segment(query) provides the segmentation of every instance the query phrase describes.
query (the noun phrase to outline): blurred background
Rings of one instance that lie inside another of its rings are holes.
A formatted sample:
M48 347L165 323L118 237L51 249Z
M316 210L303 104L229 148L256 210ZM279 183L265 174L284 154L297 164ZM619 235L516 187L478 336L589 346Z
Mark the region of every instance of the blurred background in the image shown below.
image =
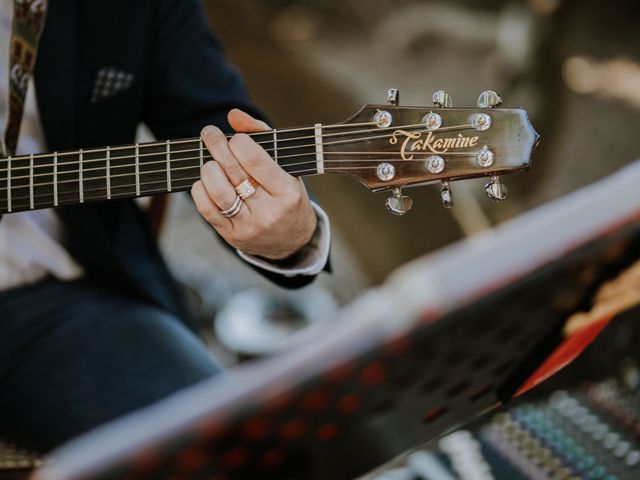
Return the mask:
M416 1L412 0L207 0L206 5L212 27L222 41L230 59L244 75L254 101L281 127L321 123L340 123L366 103L385 103L387 88L399 88L403 105L430 105L433 91L445 88L457 107L474 106L480 91L493 88L503 96L505 106L521 106L529 111L533 125L543 137L528 173L503 178L510 191L509 200L495 205L483 195L483 180L454 183L455 209L442 208L437 187L422 187L406 191L414 200L414 209L403 218L388 214L383 204L387 194L373 194L349 178L329 174L309 179L309 186L333 222L333 276L324 275L315 285L293 295L279 293L215 243L186 198L174 197L162 245L177 275L189 288L206 326L217 316L217 333L233 351L260 354L305 325L331 317L331 310L352 299L369 286L379 284L397 266L502 221L605 176L640 156L640 43L637 38L638 5L633 1L559 0ZM256 312L268 312L267 330L257 327L264 317L230 321L236 315L247 317L246 304L254 305ZM244 315L232 306L244 305ZM243 296L230 302L241 291Z
M452 184L456 207L443 209L437 186L406 190L414 201L413 210L403 217L389 215L383 203L388 194L373 194L350 178L328 175L312 178L307 183L332 221L332 275L323 274L313 285L292 293L274 288L215 240L186 195L173 195L160 242L173 271L184 285L208 343L225 366L273 353L313 334L316 327L332 322L334 311L371 287L382 283L392 270L425 254L483 230L604 177L640 157L640 42L638 38L639 7L637 0L340 0L204 0L210 23L224 45L230 60L243 74L255 103L273 119L274 127L338 123L354 115L365 103L385 103L388 88L400 88L402 105L430 106L433 91L444 89L452 95L454 107L473 107L481 91L491 89L501 93L506 107L524 107L542 138L529 172L503 178L510 191L507 201L496 205L484 196L483 179ZM610 453L597 460L640 469L640 451L601 419L604 407L624 413L625 426L638 425L629 436L640 446L640 367L636 357L639 331L629 322L601 337L591 352L544 386L543 395L568 384L567 378L610 375L618 369L620 381L609 380L577 393L557 392L536 406L519 404L482 421L475 434L460 430L392 465L396 470L366 477L387 480L453 477L426 475L433 472L434 459L448 455L460 478L490 479L478 442L512 445L524 436L532 458L545 453L525 430L536 428L558 433L554 426L567 424L579 439L590 435ZM569 452L588 469L593 465L576 453ZM512 469L495 478L518 479ZM623 479L602 473L584 478ZM618 353L633 348L635 361ZM561 470L558 478L579 478Z

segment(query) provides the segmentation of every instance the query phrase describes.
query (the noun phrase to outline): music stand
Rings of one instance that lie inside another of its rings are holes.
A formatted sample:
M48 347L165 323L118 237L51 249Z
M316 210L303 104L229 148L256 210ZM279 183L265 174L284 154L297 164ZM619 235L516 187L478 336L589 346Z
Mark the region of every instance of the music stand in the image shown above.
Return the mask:
M611 318L605 318L570 339L561 332L569 314L587 308L596 288L640 256L640 161L602 181L525 214L488 231L417 260L395 272L382 287L371 290L343 310L319 337L275 357L237 368L226 375L185 390L164 401L82 437L53 453L51 464L37 473L36 480L115 479L225 479L229 478L326 479L353 478L430 439L435 438L497 406L549 376L580 353Z

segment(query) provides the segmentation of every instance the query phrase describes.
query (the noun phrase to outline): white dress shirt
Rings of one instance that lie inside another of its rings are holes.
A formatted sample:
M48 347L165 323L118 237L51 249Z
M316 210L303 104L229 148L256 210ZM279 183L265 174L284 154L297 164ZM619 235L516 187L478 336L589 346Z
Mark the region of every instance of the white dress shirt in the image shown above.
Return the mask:
M39 210L31 212L24 212L5 215L0 222L0 291L36 282L51 274L62 280L70 280L80 277L84 271L73 259L61 244L63 228L57 216L50 210ZM36 102L34 84L30 82L26 101L17 154L27 154L47 151ZM4 126L6 121L8 90L8 70L13 0L0 0L0 126Z
M84 272L81 266L74 260L61 243L63 239L63 226L52 210L38 210L5 215L0 222L0 291L34 283L50 275L64 281L80 278ZM329 255L330 233L328 218L321 208L313 203L318 219L318 226L313 239L303 250L296 265L283 268L274 263L238 251L239 256L246 261L263 269L289 276L318 274L324 266ZM30 82L17 150L18 155L44 152L47 150L36 101L33 82ZM10 43L13 0L0 0L0 125L4 125L6 120L8 89L8 47Z

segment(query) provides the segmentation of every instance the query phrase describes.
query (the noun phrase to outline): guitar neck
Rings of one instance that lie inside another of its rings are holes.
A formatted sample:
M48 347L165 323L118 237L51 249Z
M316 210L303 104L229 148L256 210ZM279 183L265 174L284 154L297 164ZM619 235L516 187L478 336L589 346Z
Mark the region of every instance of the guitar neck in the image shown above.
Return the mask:
M200 138L193 138L131 145L10 157L0 160L0 214L98 201L130 198L188 190L200 177L200 169L211 157ZM323 126L317 126L278 130L249 134L253 139L262 146L283 169L295 177L324 173L323 135ZM343 129L339 126L324 127L340 133Z
M449 181L491 176L484 190L492 200L504 200L507 191L496 176L526 170L539 139L524 110L516 109L405 107L385 105L366 105L345 123L273 130L249 134L285 171L294 176L304 176L335 172L349 175L373 191L393 190L385 205L394 213L403 214L410 206L409 198L401 194L400 188L442 181L441 196L446 207L452 206ZM11 157L0 159L0 214L106 200L131 198L187 190L199 179L201 167L211 158L200 138L178 140Z

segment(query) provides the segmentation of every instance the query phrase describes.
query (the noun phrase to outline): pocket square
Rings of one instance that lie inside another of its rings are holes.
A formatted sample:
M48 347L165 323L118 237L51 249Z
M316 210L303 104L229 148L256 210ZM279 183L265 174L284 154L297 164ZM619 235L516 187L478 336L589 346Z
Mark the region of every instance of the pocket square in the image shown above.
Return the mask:
M91 99L91 103L95 104L106 98L114 96L130 88L134 80L134 75L130 73L121 70L115 67L103 67L98 71L94 85Z

